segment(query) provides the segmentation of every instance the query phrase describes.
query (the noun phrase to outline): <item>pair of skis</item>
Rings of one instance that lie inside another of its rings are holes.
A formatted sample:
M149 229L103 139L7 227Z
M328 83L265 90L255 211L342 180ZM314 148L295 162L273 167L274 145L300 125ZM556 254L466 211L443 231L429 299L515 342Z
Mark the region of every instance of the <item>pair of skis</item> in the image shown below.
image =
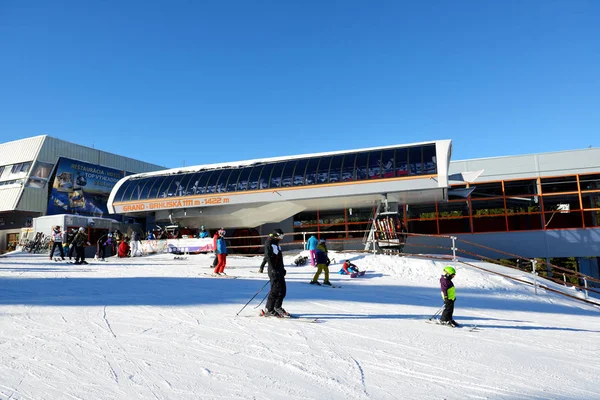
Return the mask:
M318 323L323 322L318 318L306 317L302 317L294 315L282 316L277 317L275 316L271 316L267 315L265 310L261 310L259 314L256 316L260 317L277 320L284 320L300 322L311 323ZM247 316L250 317L255 317L253 316Z

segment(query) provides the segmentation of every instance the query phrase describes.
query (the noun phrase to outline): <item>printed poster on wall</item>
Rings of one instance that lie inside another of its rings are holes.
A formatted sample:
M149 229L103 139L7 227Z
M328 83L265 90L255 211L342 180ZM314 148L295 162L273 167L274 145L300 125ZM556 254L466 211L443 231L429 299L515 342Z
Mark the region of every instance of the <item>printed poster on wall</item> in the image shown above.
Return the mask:
M111 190L120 179L125 176L125 172L106 167L61 157L58 162L54 179L51 186L47 215L60 214L74 214L98 217L108 217L107 203Z

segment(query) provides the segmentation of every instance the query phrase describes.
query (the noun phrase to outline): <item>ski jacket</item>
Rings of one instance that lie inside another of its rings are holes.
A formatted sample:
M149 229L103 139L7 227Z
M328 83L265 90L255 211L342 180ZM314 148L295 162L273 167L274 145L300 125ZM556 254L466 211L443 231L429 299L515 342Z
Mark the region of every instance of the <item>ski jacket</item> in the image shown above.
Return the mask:
M87 241L87 233L85 232L77 232L73 240L73 243L78 247L82 247Z
M285 276L285 270L283 260L283 255L282 250L279 244L279 240L273 237L269 237L265 243L264 256L267 260L268 264L268 270L271 274L272 272L283 273Z
M199 238L205 238L209 237L209 232L205 230L202 230L199 234Z
M455 292L455 288L453 283L451 279L450 279L444 275L442 275L440 279L441 290L441 294L444 300L447 299L451 300L455 300L456 299Z
M128 256L128 254L130 247L128 243L124 241L122 241L119 246L118 249L118 257L123 258Z
M314 235L310 237L307 243L307 249L310 250L316 250L319 243L317 238Z
M217 240L217 245L216 250L217 248L217 254L227 254L227 248L225 239L223 237L219 237Z
M63 235L62 232L54 230L53 229L52 236L52 241L56 243L62 243L63 239Z
M326 245L323 243L321 243L317 246L316 251L316 263L319 264L324 264L329 265L329 259L327 253L328 251Z
M103 234L97 241L97 245L104 246L108 245L107 244L107 240L109 239L107 234Z
M71 232L67 234L66 238L66 242L67 244L71 244L73 241L76 234L75 232L71 231Z
M344 262L343 266L343 270L345 274L351 274L352 272L348 270L353 268L357 270L358 270L357 266L351 263L345 262Z

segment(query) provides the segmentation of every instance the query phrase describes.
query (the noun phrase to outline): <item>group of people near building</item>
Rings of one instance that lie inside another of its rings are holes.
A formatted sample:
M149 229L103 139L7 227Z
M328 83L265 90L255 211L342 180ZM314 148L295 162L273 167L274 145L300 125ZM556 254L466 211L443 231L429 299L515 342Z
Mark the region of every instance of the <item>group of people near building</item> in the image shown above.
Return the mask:
M60 226L55 226L52 231L51 238L51 243L49 257L52 261L55 252L58 248L61 260L65 260L65 252L68 251L69 260L73 258L73 253L75 253L75 260L74 264L87 264L85 257L84 246L89 245L87 233L86 229L83 227L70 229L66 234L62 231Z

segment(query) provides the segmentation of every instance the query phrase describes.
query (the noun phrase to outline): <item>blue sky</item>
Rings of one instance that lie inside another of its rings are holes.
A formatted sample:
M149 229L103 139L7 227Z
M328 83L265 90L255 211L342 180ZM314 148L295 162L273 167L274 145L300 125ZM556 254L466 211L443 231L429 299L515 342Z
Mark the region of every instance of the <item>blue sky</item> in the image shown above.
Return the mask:
M600 2L592 0L462 1L213 1L35 1L3 0L0 9L0 142L43 134L169 167L349 149L441 139L453 139L453 160L563 150L600 146Z

